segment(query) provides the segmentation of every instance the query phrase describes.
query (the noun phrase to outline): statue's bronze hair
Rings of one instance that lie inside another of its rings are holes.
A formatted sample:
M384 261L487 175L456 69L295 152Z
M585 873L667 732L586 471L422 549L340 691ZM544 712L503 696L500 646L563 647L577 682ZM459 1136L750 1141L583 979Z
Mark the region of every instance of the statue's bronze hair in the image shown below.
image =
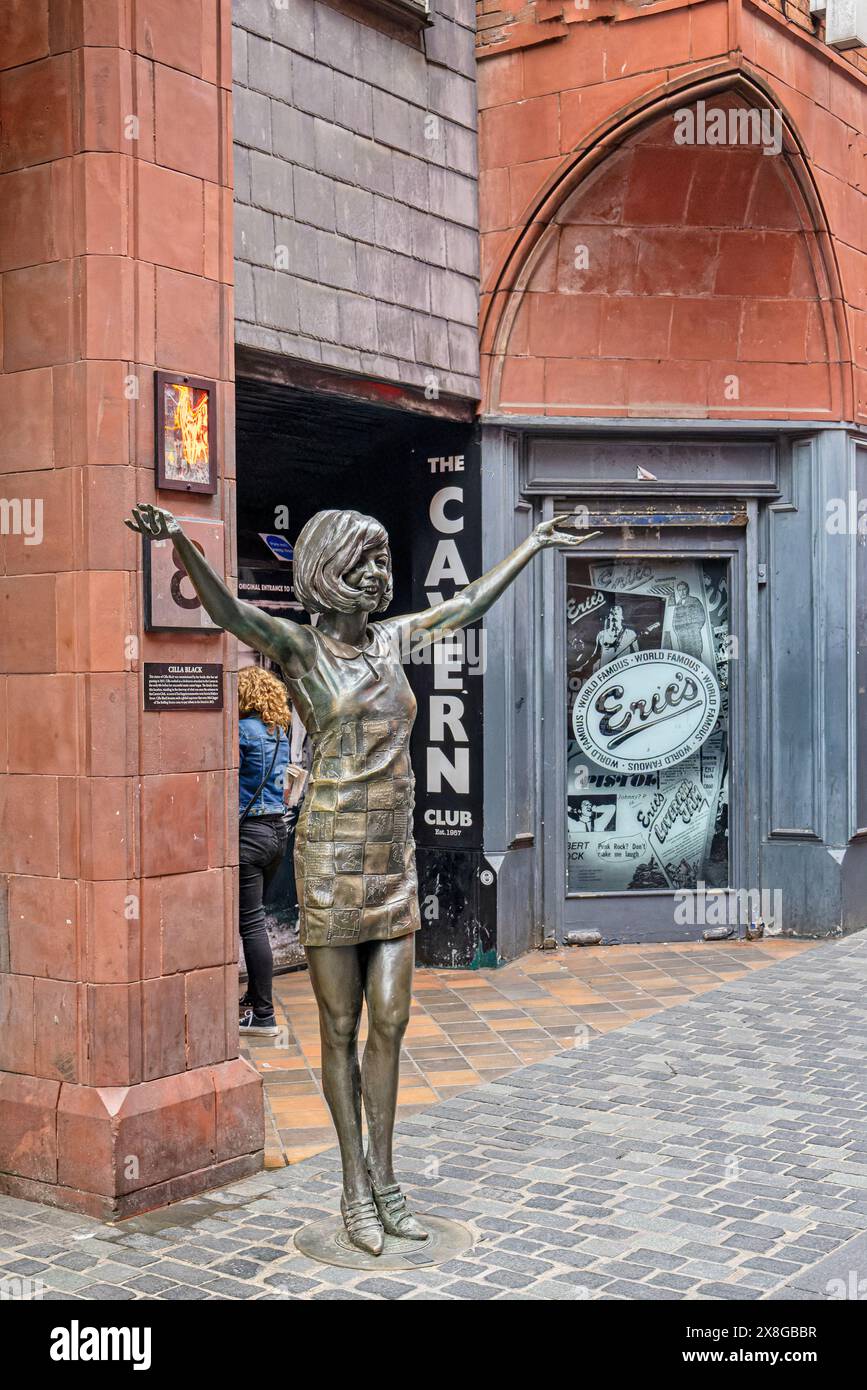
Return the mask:
M365 551L380 547L388 551L388 535L381 523L355 510L333 510L319 511L306 523L296 541L293 556L295 594L308 612L323 612L334 610L346 613L355 611L359 606L359 592L345 582L344 575L356 566ZM390 554L389 550L389 578L386 593L380 611L388 607L393 597Z

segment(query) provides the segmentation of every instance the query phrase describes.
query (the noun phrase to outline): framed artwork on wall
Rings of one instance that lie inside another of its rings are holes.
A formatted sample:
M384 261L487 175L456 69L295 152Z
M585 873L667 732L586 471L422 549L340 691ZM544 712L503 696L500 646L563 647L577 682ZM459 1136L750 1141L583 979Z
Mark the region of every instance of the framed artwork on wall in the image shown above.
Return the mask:
M155 407L155 465L156 485L157 489L214 494L217 489L217 428L216 383L212 380L157 370L154 375Z

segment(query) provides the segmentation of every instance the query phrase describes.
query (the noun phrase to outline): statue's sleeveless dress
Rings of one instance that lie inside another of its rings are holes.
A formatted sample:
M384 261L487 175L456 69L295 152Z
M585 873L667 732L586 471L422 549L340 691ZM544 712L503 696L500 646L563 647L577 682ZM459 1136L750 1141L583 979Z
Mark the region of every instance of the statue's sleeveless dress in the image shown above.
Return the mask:
M325 636L310 627L317 650L315 664L307 674L287 681L296 708L311 740L313 756L307 792L297 826L294 855L300 914L300 940L305 946L344 945L401 937L420 929L413 833L414 780L409 757L409 741L417 703L390 639L389 624L369 624L369 643L358 656L338 656Z

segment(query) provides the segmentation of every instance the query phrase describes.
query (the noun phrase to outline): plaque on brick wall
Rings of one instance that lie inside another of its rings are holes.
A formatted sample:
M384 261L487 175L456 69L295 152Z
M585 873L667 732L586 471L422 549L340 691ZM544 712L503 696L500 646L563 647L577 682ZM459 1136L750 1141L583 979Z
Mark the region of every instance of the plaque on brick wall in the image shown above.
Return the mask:
M144 615L146 631L173 631L218 633L222 630L213 622L205 610L170 540L155 540L145 536L143 555ZM188 538L221 577L224 571L224 522L217 520L192 517L178 517Z
M144 663L144 707L146 711L222 710L223 706L223 665L215 663Z

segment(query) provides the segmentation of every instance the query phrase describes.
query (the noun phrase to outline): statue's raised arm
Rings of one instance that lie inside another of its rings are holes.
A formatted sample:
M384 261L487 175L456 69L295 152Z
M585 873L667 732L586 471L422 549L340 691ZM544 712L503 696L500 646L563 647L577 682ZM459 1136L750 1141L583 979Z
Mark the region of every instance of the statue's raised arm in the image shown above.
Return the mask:
M175 549L204 608L215 624L236 636L280 665L288 676L297 677L309 669L314 659L313 640L305 626L268 615L257 607L236 597L185 533L179 522L170 511L150 504L138 504L124 523L131 529L153 540L171 540Z
M561 515L537 525L531 534L505 558L453 597L424 611L391 619L390 626L396 626L402 638L417 638L426 635L432 640L470 625L485 614L525 567L536 553L550 547L576 548L601 533L564 529L567 523L576 524L571 515Z

